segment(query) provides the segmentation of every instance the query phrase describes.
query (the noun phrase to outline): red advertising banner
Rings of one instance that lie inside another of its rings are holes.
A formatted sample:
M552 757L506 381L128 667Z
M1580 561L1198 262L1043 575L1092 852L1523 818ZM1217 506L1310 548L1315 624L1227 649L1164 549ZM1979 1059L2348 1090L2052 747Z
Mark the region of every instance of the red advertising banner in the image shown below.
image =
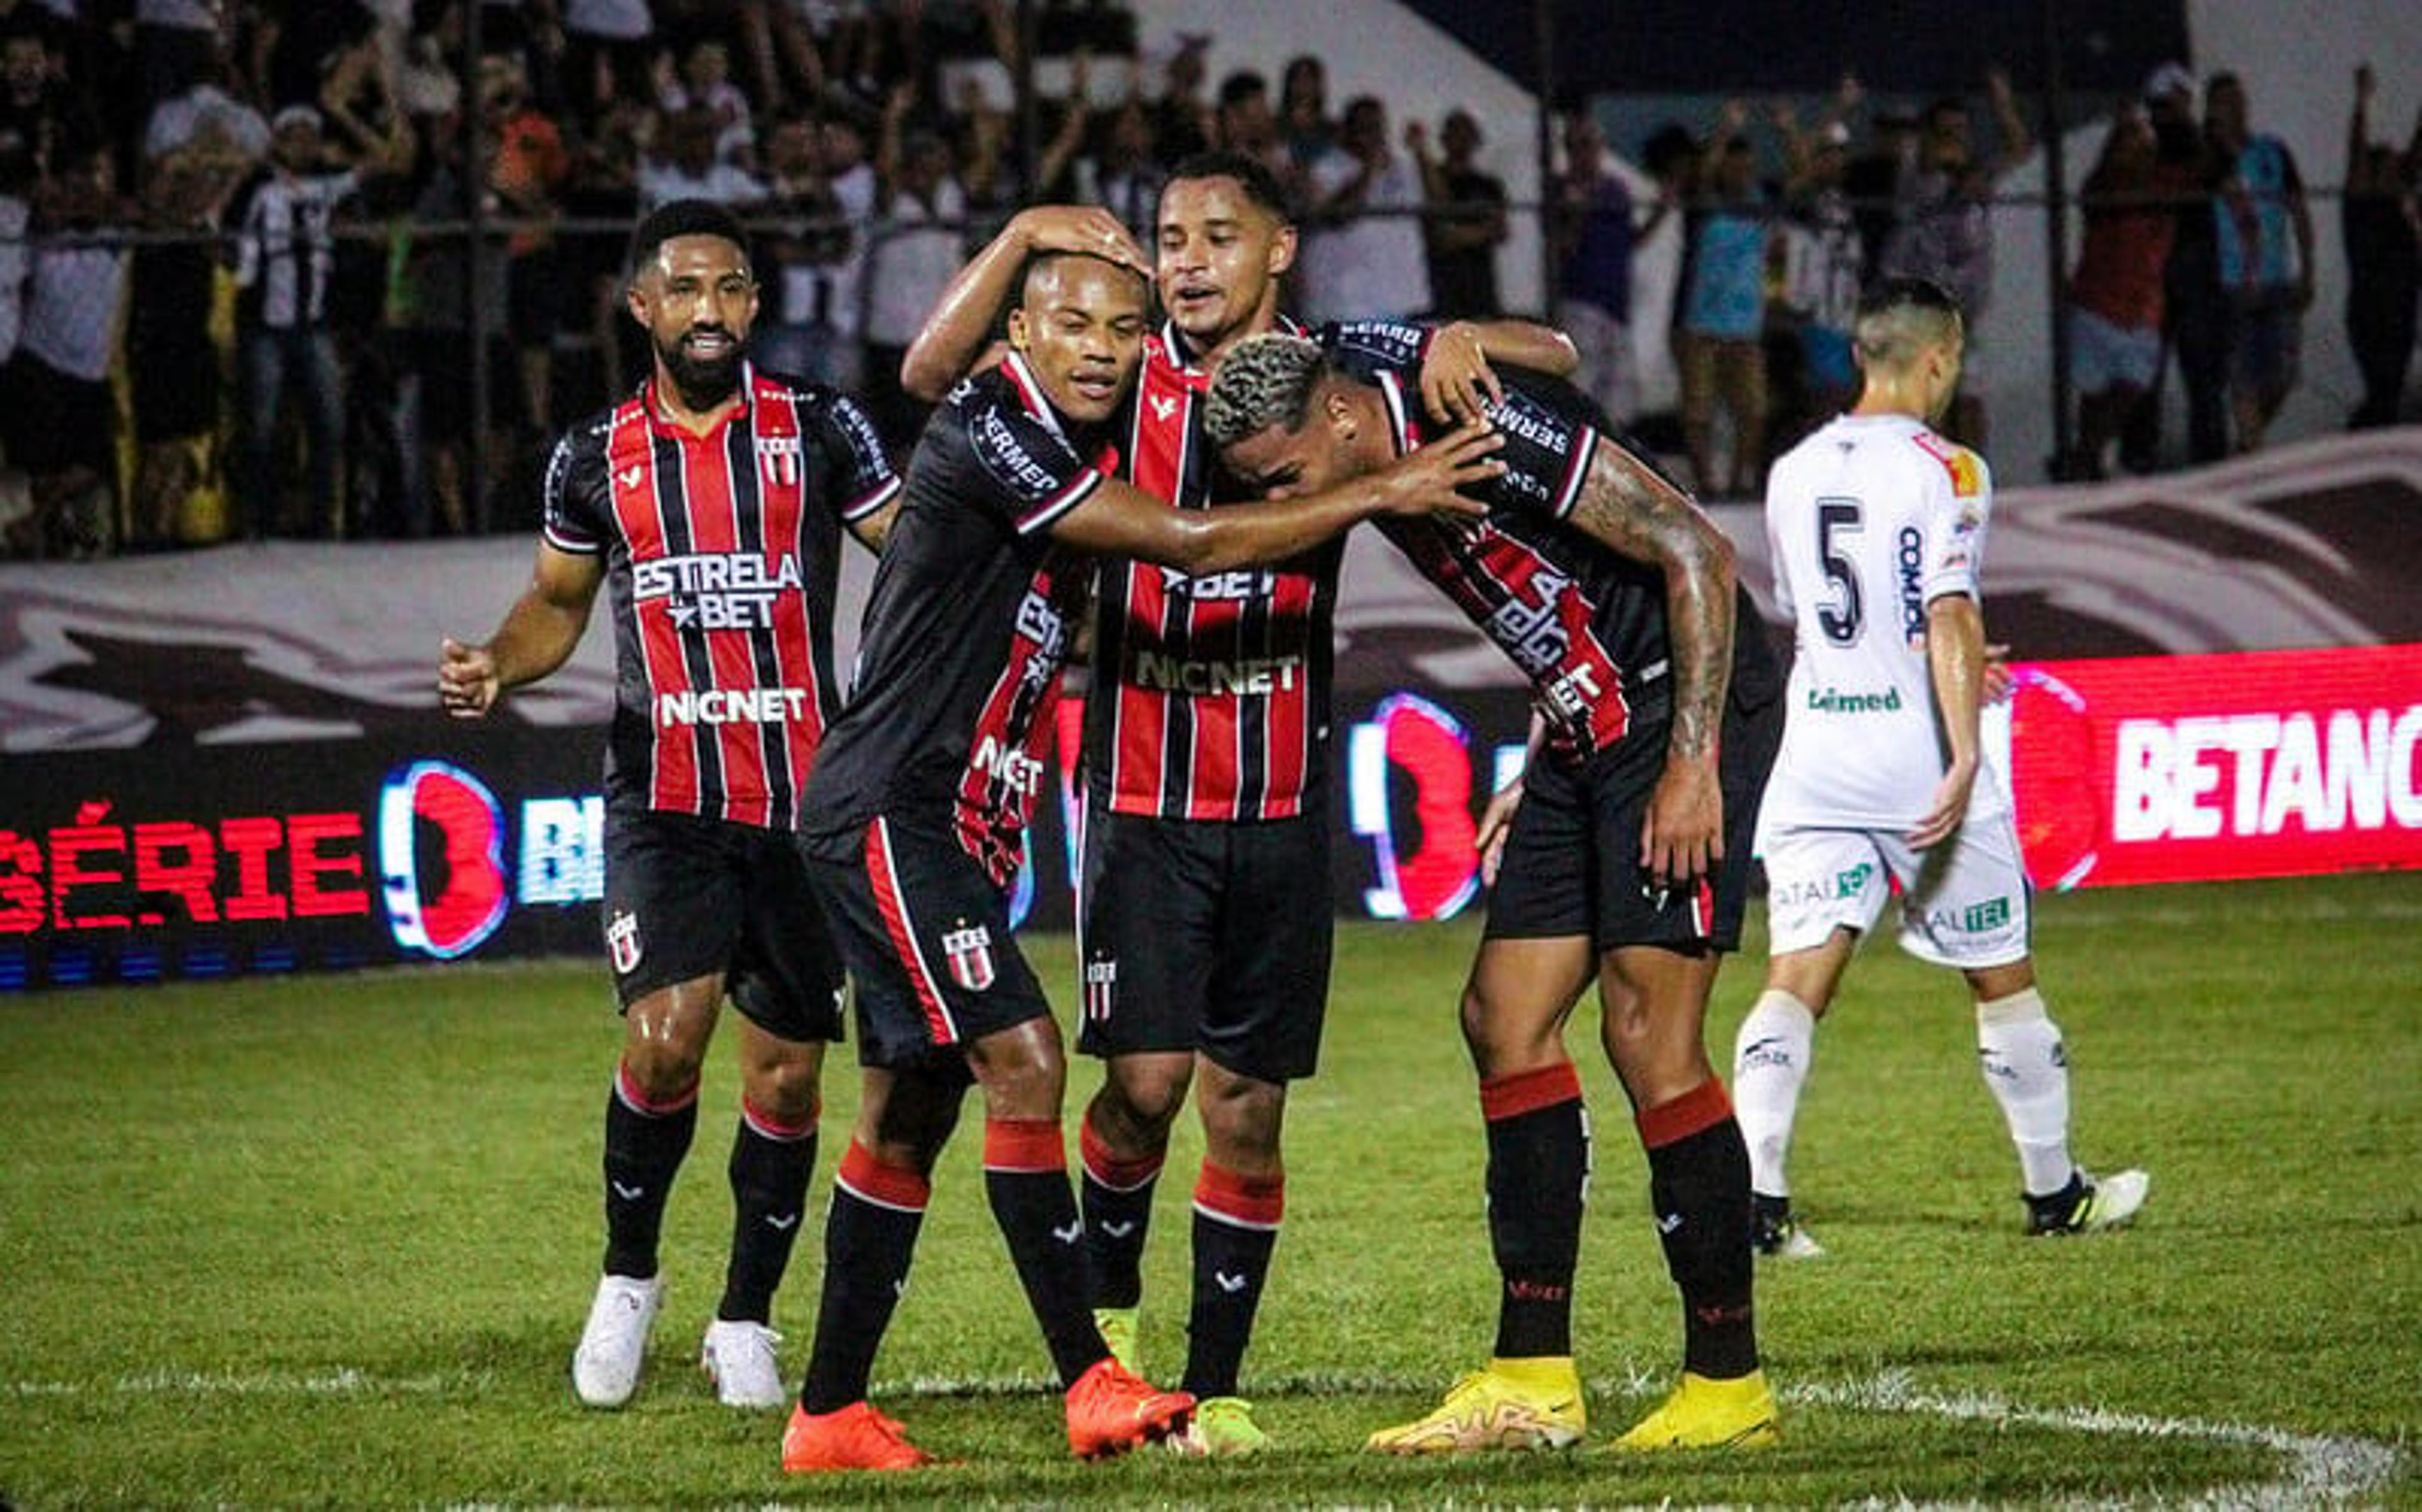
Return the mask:
M2010 767L2029 872L2038 886L2110 885L2422 867L2422 646L2401 646L2040 662L2021 665L2010 714Z

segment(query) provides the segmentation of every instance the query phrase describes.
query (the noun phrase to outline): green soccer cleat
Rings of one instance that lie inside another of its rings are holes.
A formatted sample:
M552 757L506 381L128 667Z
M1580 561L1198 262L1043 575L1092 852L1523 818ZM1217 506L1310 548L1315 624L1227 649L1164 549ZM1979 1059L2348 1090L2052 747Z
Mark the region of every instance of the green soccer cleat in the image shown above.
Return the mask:
M1734 1380L1716 1380L1685 1372L1678 1386L1661 1405L1614 1442L1616 1450L1626 1452L1651 1452L1673 1449L1768 1447L1779 1442L1776 1405L1761 1369Z
M1140 1374L1138 1347L1140 1307L1097 1307L1093 1310L1097 1329L1114 1359L1131 1374Z
M1580 1380L1570 1356L1491 1360L1486 1367L1458 1379L1439 1407L1417 1420L1374 1432L1364 1445L1369 1452L1408 1455L1565 1448L1580 1441L1586 1428L1586 1412Z
M1243 1398L1228 1395L1199 1399L1189 1427L1167 1441L1171 1449L1183 1457L1210 1458L1232 1457L1259 1453L1271 1447L1271 1437L1253 1421L1251 1404Z

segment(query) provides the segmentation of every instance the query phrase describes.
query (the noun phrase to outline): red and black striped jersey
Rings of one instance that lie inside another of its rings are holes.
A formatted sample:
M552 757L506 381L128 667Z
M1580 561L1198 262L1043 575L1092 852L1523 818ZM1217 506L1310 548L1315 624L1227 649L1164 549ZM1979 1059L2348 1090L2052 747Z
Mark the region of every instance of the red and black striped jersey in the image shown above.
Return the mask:
M559 551L604 556L617 649L617 693L605 776L609 797L662 810L784 830L797 825L800 795L838 698L829 644L842 526L882 508L902 487L864 411L835 389L766 376L746 367L743 407L702 437L663 419L654 405L652 387L568 430L552 454L543 487L543 538Z
M1580 396L1549 380L1509 367L1500 373L1506 393L1487 415L1504 438L1505 473L1475 491L1489 505L1484 517L1466 521L1382 519L1377 525L1412 564L1449 597L1529 677L1556 756L1570 764L1612 748L1637 728L1663 733L1671 709L1672 679L1664 575L1657 565L1629 558L1567 522L1599 446L1612 446ZM1738 593L1731 696L1738 707L1755 708L1773 697L1780 678L1745 593ZM1379 385L1399 455L1422 444L1424 426L1411 364L1349 364Z
M1096 435L1078 430L1051 406L1023 359L1012 353L1001 366L961 382L934 413L911 460L903 504L876 573L852 689L829 732L809 790L806 833L853 857L861 830L873 818L915 811L946 816L962 847L1005 889L1024 856L1024 831L1047 770L1062 669L1089 590L1093 558L1052 543L1051 526L1091 495L1116 468L1116 421Z
M1100 569L1093 667L1087 711L1086 766L1095 795L1114 811L1202 821L1285 818L1322 805L1329 727L1333 622L1342 539L1275 569L1244 569L1199 577L1140 562L1108 562ZM1148 338L1125 450L1129 478L1141 489L1184 509L1203 507L1247 496L1219 483L1201 419L1209 377L1172 323ZM1332 349L1356 341L1360 325L1324 328L1319 338ZM1282 317L1279 329L1301 335L1305 328Z

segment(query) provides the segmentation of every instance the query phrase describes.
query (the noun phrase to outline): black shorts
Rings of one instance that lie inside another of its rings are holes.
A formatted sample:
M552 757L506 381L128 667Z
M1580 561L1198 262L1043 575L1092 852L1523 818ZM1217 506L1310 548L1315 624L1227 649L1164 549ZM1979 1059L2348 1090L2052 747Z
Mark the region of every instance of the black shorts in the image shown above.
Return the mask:
M1325 816L1256 822L1189 821L1124 814L1089 804L1085 824L1078 932L1083 1009L1079 1049L1095 1055L1198 1050L1230 1071L1273 1083L1307 1077L1315 1069L1328 992L1333 932L1328 823Z
M625 1007L648 993L688 980L722 972L730 997L747 1017L771 1034L795 1042L841 1038L842 963L789 833L714 819L608 804L605 826L606 864L605 938L620 1000Z
M34 476L46 476L83 467L109 475L115 466L116 402L108 382L86 381L59 371L22 348L10 361L8 398L16 417L8 431L9 460Z
M876 1067L906 1066L964 1047L986 1036L1050 1014L1047 999L1013 937L1006 896L951 834L947 821L917 815L878 818L854 835L817 837L801 843L810 882L825 909L856 988L860 1062Z
M1724 856L1714 876L1696 887L1659 898L1638 863L1645 813L1663 766L1667 730L1661 724L1638 730L1612 752L1601 753L1575 769L1544 756L1532 764L1490 896L1486 938L1529 939L1588 935L1598 953L1633 943L1737 950L1750 883L1756 811L1781 739L1782 703L1771 698L1754 710L1728 709L1722 733L1719 774L1724 811Z

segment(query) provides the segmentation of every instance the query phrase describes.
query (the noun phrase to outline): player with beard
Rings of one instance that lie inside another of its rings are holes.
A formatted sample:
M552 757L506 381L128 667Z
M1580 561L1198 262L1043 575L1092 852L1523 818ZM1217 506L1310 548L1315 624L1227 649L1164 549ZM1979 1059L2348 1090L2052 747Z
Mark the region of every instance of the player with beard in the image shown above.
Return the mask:
M856 984L864 1091L853 1144L839 1168L826 1235L826 1267L812 1360L783 1446L786 1470L907 1469L928 1458L866 1396L873 1360L906 1277L935 1165L971 1083L983 1092L986 1193L1063 1384L1070 1447L1091 1458L1184 1429L1195 1399L1155 1390L1113 1358L1089 1309L1086 1259L1060 1123L1065 1069L1059 1027L1011 932L1008 901L1046 766L1062 667L1099 556L1160 562L1193 579L1296 556L1374 514L1470 513L1456 488L1495 476L1498 437L1470 427L1350 488L1282 505L1179 512L1109 473L1143 347L1148 287L1136 270L1093 257L1049 253L1030 260L1007 327L1011 351L999 366L955 386L930 423L910 465L904 509L874 582L856 680L810 784L802 845Z
M1649 1168L1652 1212L1683 1313L1684 1375L1667 1401L1616 1442L1623 1451L1767 1444L1776 1438L1774 1402L1760 1367L1753 1317L1748 1163L1740 1130L1704 1045L1704 1016L1721 954L1736 947L1748 887L1750 827L1782 727L1777 671L1738 588L1730 542L1691 499L1604 434L1602 421L1572 392L1513 372L1487 414L1506 439L1504 474L1474 492L1488 507L1479 522L1382 521L1390 538L1533 682L1533 731L1525 777L1492 804L1480 832L1493 879L1487 924L1459 1013L1486 1122L1487 1223L1502 1286L1493 1355L1423 1417L1374 1433L1367 1447L1396 1455L1569 1446L1587 1420L1571 1339L1573 1289L1590 1163L1589 1122L1564 1027L1593 979L1602 999L1601 1040L1628 1098ZM1342 370L1315 343L1274 334L1244 342L1224 361L1206 402L1205 431L1235 475L1272 499L1346 485L1420 444L1424 424L1411 398L1410 353Z
M633 1395L664 1292L657 1245L668 1192L694 1137L701 1063L726 996L740 1009L741 1114L728 1169L736 1210L724 1293L702 1343L702 1363L726 1405L772 1409L786 1401L769 1312L797 1232L813 1161L823 1043L839 1036L842 969L789 835L836 696L829 641L841 529L877 549L896 514L899 487L868 416L846 396L756 372L745 355L759 300L741 226L717 205L680 200L651 212L633 235L628 310L652 339L653 374L635 396L573 428L557 444L545 477L543 531L531 581L485 644L444 643L437 687L448 714L480 718L509 690L546 678L574 651L601 587L607 589L616 639L617 694L606 760L605 932L624 1019L622 1052L605 1115L606 1249L601 1281L571 1369L577 1396L590 1407L620 1407Z
M1080 1046L1107 1062L1082 1127L1083 1204L1099 1326L1132 1366L1151 1207L1173 1122L1193 1088L1206 1145L1191 1204L1193 1278L1185 1387L1201 1404L1182 1447L1205 1456L1254 1452L1269 1442L1238 1392L1241 1366L1283 1213L1282 1128L1288 1083L1313 1072L1325 1013L1332 935L1327 772L1333 616L1341 547L1334 542L1267 570L1194 575L1132 560L1101 564L1085 741L1086 802L1078 917L1084 1010ZM1202 398L1219 359L1241 338L1274 329L1304 331L1278 310L1281 281L1297 256L1297 236L1268 169L1236 153L1210 153L1182 163L1160 196L1156 269L1167 320L1146 342L1139 397L1121 448L1126 476L1146 492L1190 513L1215 503L1214 469L1201 431ZM1140 269L1144 259L1124 227L1105 210L1051 206L1025 211L960 273L906 358L903 379L913 390L938 394L982 348L1025 259L1039 251L1083 251ZM1491 359L1570 371L1572 349L1559 334L1516 321L1436 329L1364 321L1323 331L1332 346L1419 352L1423 394L1439 418L1474 413L1496 389Z

